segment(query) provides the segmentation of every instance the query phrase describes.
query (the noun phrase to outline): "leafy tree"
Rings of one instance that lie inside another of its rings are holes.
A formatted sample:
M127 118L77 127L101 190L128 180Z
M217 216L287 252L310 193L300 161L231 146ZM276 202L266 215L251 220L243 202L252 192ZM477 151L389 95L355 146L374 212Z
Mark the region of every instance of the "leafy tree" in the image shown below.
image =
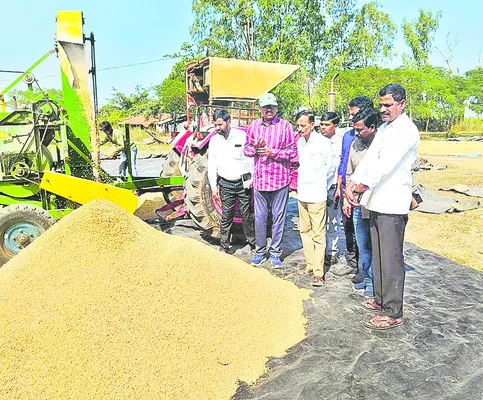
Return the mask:
M64 98L61 89L47 88L41 90L38 88L34 88L32 91L28 90L21 90L15 89L7 93L7 100L10 104L15 96L18 106L25 105L27 106L33 102L42 98L46 96L55 101L60 101Z
M428 58L431 51L435 32L437 31L442 12L438 11L434 14L430 11L425 11L420 8L418 20L411 23L406 21L406 19L403 20L403 33L406 44L410 47L412 54L412 59L418 67L428 64Z
M471 100L468 105L474 112L480 115L483 114L483 67L478 67L465 73L465 86L466 90L465 92L466 98Z
M186 63L184 59L175 64L170 74L161 84L154 87L154 90L158 98L160 111L164 112L185 111L186 107L186 95L185 72Z

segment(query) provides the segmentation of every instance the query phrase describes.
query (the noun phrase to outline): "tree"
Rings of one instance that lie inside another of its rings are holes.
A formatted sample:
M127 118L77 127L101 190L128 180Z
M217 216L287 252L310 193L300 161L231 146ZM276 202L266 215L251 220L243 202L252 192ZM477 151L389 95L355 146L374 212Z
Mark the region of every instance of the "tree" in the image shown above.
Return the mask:
M407 22L405 18L403 21L403 33L406 44L410 47L412 54L412 59L418 67L428 64L428 58L431 51L435 33L438 27L442 12L438 11L434 14L430 11L425 11L420 8L418 20L411 23Z
M6 101L11 102L14 96L16 100L18 105L19 106L28 105L35 101L42 99L46 96L55 101L62 101L63 97L63 93L60 89L48 88L42 88L42 91L38 88L34 88L32 91L28 90L19 90L15 89L7 93L8 98L11 101Z
M474 69L466 72L465 77L465 90L466 100L470 100L468 105L476 114L481 115L483 114L483 67L478 67Z
M185 72L186 60L181 60L173 66L172 70L168 77L159 85L154 86L154 90L157 96L160 106L160 111L164 112L185 111L186 109L186 95Z

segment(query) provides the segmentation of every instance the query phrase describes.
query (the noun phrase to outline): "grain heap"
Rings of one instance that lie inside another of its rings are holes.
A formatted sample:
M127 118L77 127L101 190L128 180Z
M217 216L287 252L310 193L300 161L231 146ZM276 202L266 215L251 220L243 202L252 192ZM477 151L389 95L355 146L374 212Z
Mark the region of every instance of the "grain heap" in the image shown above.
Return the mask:
M265 371L266 359L283 355L286 349L303 339L305 333L302 301L308 298L309 291L298 289L290 282L272 276L268 271L252 268L240 260L217 251L194 240L163 234L108 201L93 201L63 219L0 269L0 399L126 398L147 399L226 399L234 394L239 380L252 383Z

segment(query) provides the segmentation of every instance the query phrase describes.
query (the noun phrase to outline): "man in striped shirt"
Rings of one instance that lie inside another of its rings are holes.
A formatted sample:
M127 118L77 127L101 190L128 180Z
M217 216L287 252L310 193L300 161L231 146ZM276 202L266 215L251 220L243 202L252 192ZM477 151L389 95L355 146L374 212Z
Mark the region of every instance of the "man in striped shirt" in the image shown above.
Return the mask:
M258 267L265 259L267 251L267 222L270 209L272 217L272 239L269 251L272 268L280 268L282 264L280 258L282 251L281 245L283 234L291 176L290 169L290 159L296 157L297 151L295 136L291 124L276 116L278 103L276 97L269 92L260 97L259 102L261 117L250 124L246 138L244 153L247 157L254 157L254 177L253 181L255 221L256 253L251 264Z

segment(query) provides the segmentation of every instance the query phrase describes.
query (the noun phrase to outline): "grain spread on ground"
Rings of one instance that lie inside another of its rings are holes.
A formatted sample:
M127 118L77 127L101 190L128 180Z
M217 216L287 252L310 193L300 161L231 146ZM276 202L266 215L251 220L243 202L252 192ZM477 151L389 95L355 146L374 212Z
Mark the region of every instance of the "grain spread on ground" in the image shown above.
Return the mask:
M265 372L265 363L271 357L283 356L286 350L304 338L306 321L303 315L303 300L308 298L309 291L296 288L293 283L272 276L268 271L251 267L239 260L193 240L161 233L108 201L94 201L68 215L0 269L0 399L128 398L137 399L228 399L234 394L240 381L253 383Z

